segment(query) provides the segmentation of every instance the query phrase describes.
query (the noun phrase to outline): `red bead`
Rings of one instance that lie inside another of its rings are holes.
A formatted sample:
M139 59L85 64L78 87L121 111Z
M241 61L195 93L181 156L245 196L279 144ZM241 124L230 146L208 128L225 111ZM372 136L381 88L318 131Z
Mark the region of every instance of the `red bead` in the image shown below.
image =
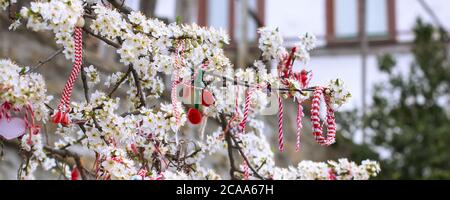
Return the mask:
M201 123L202 119L202 114L198 110L194 108L190 108L188 111L187 115L188 119L192 124L197 125Z

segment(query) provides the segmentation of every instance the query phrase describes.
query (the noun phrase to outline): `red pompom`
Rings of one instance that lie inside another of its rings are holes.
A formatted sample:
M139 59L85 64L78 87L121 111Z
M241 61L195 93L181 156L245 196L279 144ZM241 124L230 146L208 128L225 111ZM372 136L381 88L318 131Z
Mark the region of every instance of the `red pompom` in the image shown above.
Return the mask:
M58 110L52 117L52 122L56 124L60 123L62 118L62 112Z
M213 95L210 91L206 90L203 90L202 97L202 105L205 106L209 107L210 106L214 104L215 102L214 96Z
M69 113L65 113L62 118L61 123L63 126L67 126L70 125L71 121L69 117Z
M78 180L79 176L79 172L77 168L75 166L72 170L71 175L71 180Z
M201 123L202 119L202 114L196 109L192 108L191 107L188 111L187 115L188 119L192 124L197 125Z
M69 113L67 112L63 112L59 110L52 116L52 122L56 124L63 124L61 125L66 126L70 125L71 121L69 117Z

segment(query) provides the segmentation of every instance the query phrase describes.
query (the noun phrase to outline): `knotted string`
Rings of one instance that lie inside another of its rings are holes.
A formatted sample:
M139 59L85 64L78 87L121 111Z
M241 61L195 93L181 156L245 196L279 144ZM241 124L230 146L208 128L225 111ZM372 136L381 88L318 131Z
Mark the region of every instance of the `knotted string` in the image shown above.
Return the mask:
M67 126L72 122L69 117L69 113L71 109L70 106L70 101L72 94L73 88L76 80L81 70L82 66L83 53L82 40L82 28L76 27L74 30L75 52L75 61L71 73L67 82L63 90L60 103L52 118L53 123L60 124Z
M312 102L311 116L311 120L313 124L313 134L317 143L323 146L330 146L330 145L335 143L336 125L335 123L334 110L335 109L331 108L330 101L329 97L325 97L326 104L327 108L326 125L327 123L327 138L326 138L322 135L323 133L323 127L320 122L320 116L319 118L320 108L320 102L324 95L324 89L321 87L317 87L315 90Z

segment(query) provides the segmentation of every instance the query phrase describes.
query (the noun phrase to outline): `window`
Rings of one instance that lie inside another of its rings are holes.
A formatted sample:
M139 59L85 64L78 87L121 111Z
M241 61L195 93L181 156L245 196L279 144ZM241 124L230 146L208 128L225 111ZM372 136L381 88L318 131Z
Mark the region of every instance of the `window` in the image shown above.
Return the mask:
M360 0L327 0L327 39L330 44L336 43L357 42L360 34L359 31L359 24L361 17L359 12L360 4ZM370 41L391 41L395 40L395 0L366 0L366 31Z
M228 31L233 42L239 42L241 34L241 27L242 16L240 11L241 7L239 1L233 0L199 0L199 8L198 23L203 26L209 26L217 28L222 28ZM264 22L264 14L265 0L248 0L248 8L257 18L260 24ZM257 35L258 22L254 18L249 12L247 22L248 32L247 38L251 41L256 41Z
M207 22L209 26L217 28L221 28L225 30L227 30L230 24L229 25L230 11L229 13L230 7L230 3L226 0L215 0L214 3L210 2L207 3L207 11L208 15L207 18Z

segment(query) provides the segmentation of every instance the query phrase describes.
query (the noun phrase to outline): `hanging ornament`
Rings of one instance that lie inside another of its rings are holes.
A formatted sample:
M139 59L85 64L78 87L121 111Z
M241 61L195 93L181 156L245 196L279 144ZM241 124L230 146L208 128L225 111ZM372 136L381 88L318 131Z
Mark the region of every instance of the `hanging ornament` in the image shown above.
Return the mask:
M0 107L0 136L8 140L16 139L24 135L28 131L30 134L28 141L31 144L32 135L37 135L40 131L40 126L35 123L35 119L34 112L30 104L27 104L21 108L15 107L11 103L5 102ZM22 115L24 118L16 117L12 117L13 115L16 116Z
M183 91L184 94L187 94L186 98L188 99L192 99L193 96L194 98L194 104L195 104L194 108L189 108L188 112L187 113L187 117L190 123L194 125L197 125L201 123L203 117L200 111L199 112L198 95L195 94L197 93L193 87L191 86L189 87L185 87L185 88L187 91ZM187 92L188 90L190 92Z
M61 124L65 126L72 124L70 119L69 114L71 110L70 105L70 100L75 82L81 70L82 66L83 59L82 34L82 28L84 25L84 20L81 16L77 22L76 26L74 29L75 54L75 61L71 73L67 82L63 90L60 103L54 113L52 117L52 122L57 124Z
M335 123L334 111L330 105L330 101L329 97L324 97L324 91L327 96L332 92L328 89L325 89L321 87L317 87L314 92L312 103L311 116L311 120L313 124L313 134L317 143L323 146L328 146L335 143L336 126ZM326 123L328 132L326 139L323 135L323 128L321 124L320 116L320 102L322 98L325 98L327 110Z
M299 152L301 148L301 131L303 127L303 122L302 120L304 116L303 110L303 106L302 104L306 97L307 99L307 94L303 92L298 92L295 97L296 97L298 103L297 114L297 118L296 147L296 151ZM300 85L300 89L307 89L312 78L312 72L309 72L305 70L300 71L302 72L298 72L293 74L294 78L298 83Z
M8 119L4 118L0 118L0 136L7 140L11 140L19 137L25 134L26 132L26 124L24 120L20 118L12 118Z
M193 86L185 86L183 92L183 98L188 100L192 100L193 98L194 108L190 108L188 111L188 119L191 124L197 125L201 123L204 117L200 111L200 104L206 107L209 107L215 103L215 100L213 95L209 90L205 89L207 85L203 78L204 78L204 72L202 68L198 70L197 79L193 78ZM199 87L202 82L203 84L203 89L198 89L201 87ZM201 97L201 101L200 103L200 99Z
M241 132L245 132L246 125L250 108L251 100L252 95L257 88L258 87L256 87L248 90L245 101L243 117L241 122L240 124L240 128Z
M279 107L278 124L278 135L279 149L282 153L284 150L284 142L283 125L283 111L284 111L281 97L282 96L278 95L278 103Z

